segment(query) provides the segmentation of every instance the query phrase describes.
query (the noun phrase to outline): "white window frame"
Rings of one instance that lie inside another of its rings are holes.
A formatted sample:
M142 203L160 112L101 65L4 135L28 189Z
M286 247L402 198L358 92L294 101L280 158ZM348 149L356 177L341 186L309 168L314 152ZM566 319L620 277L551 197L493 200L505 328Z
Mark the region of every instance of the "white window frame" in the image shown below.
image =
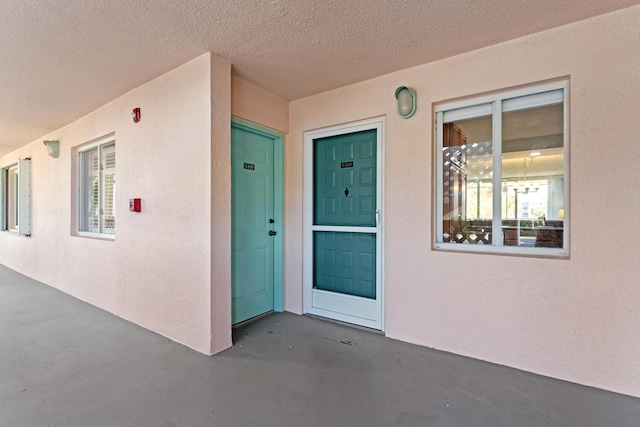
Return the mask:
M105 147L113 146L116 153L116 141L114 135L110 135L94 141L79 148L76 156L77 168L77 235L85 237L96 237L104 239L115 240L115 225L114 228L114 233L105 233L105 215L104 211L105 187L105 173L103 161L103 151ZM99 165L98 170L98 208L99 212L98 219L99 232L89 231L85 229L88 219L86 213L83 208L85 207L86 183L85 177L88 172L82 157L88 152L97 148L98 152ZM114 189L114 204L113 208L115 212L115 186ZM115 168L117 168L117 154L116 157L116 164ZM116 172L116 182L117 180L117 170Z
M448 102L435 105L435 140L434 171L435 193L433 223L434 234L432 240L433 248L437 250L482 253L555 257L569 257L569 228L570 224L569 197L569 139L568 118L569 110L568 81L560 81L497 93L460 101ZM492 230L502 230L501 194L502 186L502 113L531 107L549 105L558 101L558 93L562 93L563 113L564 183L564 213L563 248L522 247L503 245L502 231L495 233L490 245L477 245L443 242L443 123L486 115L492 115L493 169L493 207Z
M31 216L30 212L31 204L31 162L29 158L25 159L20 159L16 162L5 167L0 168L0 231L8 231L23 236L31 236ZM15 188L10 192L8 187L10 181L15 183ZM15 209L15 213L12 217L7 210L10 206ZM9 219L14 217L16 224L9 224ZM15 174L15 180L9 179L9 174ZM13 198L10 202L9 197Z

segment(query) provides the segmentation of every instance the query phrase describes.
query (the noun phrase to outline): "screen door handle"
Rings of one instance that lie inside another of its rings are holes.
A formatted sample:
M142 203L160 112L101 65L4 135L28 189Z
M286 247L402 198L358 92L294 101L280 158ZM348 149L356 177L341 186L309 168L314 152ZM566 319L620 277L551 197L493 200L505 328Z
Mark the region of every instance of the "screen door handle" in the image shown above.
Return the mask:
M380 209L376 209L376 227L379 226L380 220Z

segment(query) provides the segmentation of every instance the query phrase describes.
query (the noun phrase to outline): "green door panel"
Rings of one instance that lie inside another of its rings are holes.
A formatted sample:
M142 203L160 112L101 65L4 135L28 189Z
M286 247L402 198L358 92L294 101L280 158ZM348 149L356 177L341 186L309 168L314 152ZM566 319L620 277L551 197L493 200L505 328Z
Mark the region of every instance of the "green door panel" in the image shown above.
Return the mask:
M232 168L232 323L238 323L274 309L274 237L268 234L275 228L270 220L274 219L274 149L273 140L246 127L232 124L231 134L232 146L231 154Z
M323 138L314 140L314 225L349 226L376 226L376 179L377 175L376 164L377 144L376 130L365 131Z
M376 298L376 235L368 233L326 232L314 232L313 240L314 268L314 286L318 289L374 299Z
M321 226L376 227L377 189L377 131L373 129L365 131L339 135L314 140L314 202L313 217L314 225ZM315 231L313 235L313 272L314 288L343 294L376 299L376 235L371 233L362 233L335 231Z

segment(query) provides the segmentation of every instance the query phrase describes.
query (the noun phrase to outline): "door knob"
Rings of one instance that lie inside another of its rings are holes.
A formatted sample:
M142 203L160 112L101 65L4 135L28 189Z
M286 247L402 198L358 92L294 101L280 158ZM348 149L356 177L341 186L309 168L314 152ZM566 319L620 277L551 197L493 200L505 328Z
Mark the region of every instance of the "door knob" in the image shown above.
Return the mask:
M270 231L269 232L269 236L274 236L278 233L277 232L272 230Z

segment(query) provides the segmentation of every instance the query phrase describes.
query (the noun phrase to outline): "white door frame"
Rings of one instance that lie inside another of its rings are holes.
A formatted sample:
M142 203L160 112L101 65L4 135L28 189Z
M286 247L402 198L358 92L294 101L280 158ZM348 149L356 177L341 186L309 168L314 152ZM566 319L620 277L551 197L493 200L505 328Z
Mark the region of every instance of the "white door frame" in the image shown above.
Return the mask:
M384 133L385 123L384 118L376 118L310 131L304 133L304 191L303 246L304 250L303 265L303 280L304 312L384 331L384 255L383 251L384 229L383 201L384 189ZM375 227L347 227L313 226L313 182L314 154L313 143L316 139L363 131L376 129L377 141L377 180L376 209L377 219ZM376 234L376 300L313 289L313 231L367 232Z

